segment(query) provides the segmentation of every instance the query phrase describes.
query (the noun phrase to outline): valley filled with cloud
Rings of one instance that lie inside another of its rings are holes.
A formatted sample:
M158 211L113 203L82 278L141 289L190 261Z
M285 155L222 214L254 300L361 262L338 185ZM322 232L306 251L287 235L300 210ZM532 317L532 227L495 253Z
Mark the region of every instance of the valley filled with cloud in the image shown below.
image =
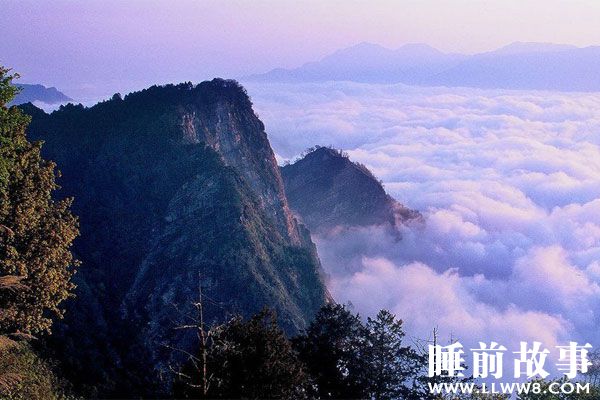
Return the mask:
M338 302L349 302L364 316L386 307L405 321L408 333L421 338L430 337L432 329L437 327L443 340L452 337L467 343L495 340L515 348L520 340L540 340L548 347L568 341L599 343L600 334L595 327L600 314L600 94L417 87L333 82L317 84L285 84L245 83L280 161L296 158L305 148L315 145L332 145L348 152L351 159L367 165L384 183L387 191L402 203L423 213L426 223L404 227L401 241L377 227L344 230L329 236L315 238L332 293Z

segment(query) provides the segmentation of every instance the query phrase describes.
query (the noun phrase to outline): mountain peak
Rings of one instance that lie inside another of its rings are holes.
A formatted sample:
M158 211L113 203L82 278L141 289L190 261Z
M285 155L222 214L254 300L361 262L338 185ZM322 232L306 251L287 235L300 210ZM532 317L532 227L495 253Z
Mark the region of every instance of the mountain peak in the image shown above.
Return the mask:
M307 160L319 158L324 158L345 160L349 162L348 157L343 151L331 147L323 146L316 146L313 148L308 150L304 158Z
M283 327L290 336L303 330L328 297L321 275L319 261L308 231L297 223L289 209L280 172L262 124L249 105L250 101L242 87L233 81L219 79L195 85L188 83L153 87L89 107L70 105L48 114L28 104L22 108L33 115L27 134L34 140L44 140L43 155L61 166L61 185L64 195L76 197L73 207L81 221L81 236L73 249L85 266L79 276L77 296L58 331L61 339L57 353L66 355L63 361L73 370L94 360L107 368L90 372L91 383L130 382L114 365L134 365L156 383L161 394L169 392L172 374L165 372L182 361L180 352L164 352L166 347L192 353L196 347L194 332L174 332L194 310L199 285L218 307L207 308L204 318L209 323L223 320L232 314L252 315L266 305L275 309ZM116 326L131 334L121 343L122 336L109 328ZM102 343L103 352L82 342ZM131 347L145 356L132 355Z
M498 88L503 89L600 92L600 81L598 75L590 72L600 69L600 46L581 47L565 44L530 42L514 42L493 51L471 55L442 52L426 44L418 43L409 43L395 50L391 50L376 44L364 42L331 54L316 62L309 63L292 70L276 70L260 75L249 77L250 80L278 82L307 82L348 81L366 83L390 84L401 83L412 85L458 87Z
M423 43L409 43L404 45L397 49L397 53L398 52L413 54L422 56L425 55L444 55L443 52L427 44Z
M356 55L363 55L370 54L385 55L389 56L396 55L427 56L434 55L444 55L444 53L437 49L424 43L408 43L403 45L395 50L386 47L379 44L368 42L360 42L360 43L338 50L326 58L349 54Z
M323 61L330 60L328 59L336 60L349 57L353 59L357 57L380 57L386 54L390 54L394 51L378 44L367 42L360 42L360 43L347 47L338 50L330 54L323 58Z
M30 102L40 102L51 105L52 104L65 103L71 101L72 99L54 87L49 87L39 84L17 84L16 86L20 88L20 91L14 99L8 105L15 105L24 104Z
M197 84L186 82L177 84L155 85L145 89L127 94L123 100L132 103L143 103L151 105L163 106L213 104L216 102L228 102L244 109L251 109L252 104L246 91L236 80L217 78ZM108 102L98 103L96 107L101 106ZM114 99L107 102L117 101Z
M466 56L455 54L446 54L426 44L420 43L408 43L397 49L391 49L380 45L367 42L363 42L336 51L315 62L309 62L298 68L288 70L276 69L266 73L249 77L250 80L295 82L300 81L330 81L342 80L374 83L389 82L420 82L431 76L455 66L463 60Z
M293 164L282 167L282 173L285 189L292 209L302 220L313 233L325 234L340 227L386 225L396 230L403 223L409 220L419 218L420 214L403 206L386 193L381 183L364 165L351 161L343 151L326 147L315 147Z

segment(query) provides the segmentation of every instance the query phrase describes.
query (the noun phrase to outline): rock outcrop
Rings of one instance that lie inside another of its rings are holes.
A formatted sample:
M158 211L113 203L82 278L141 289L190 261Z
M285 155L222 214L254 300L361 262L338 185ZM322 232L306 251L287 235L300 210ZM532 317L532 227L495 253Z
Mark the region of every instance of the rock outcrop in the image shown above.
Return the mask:
M128 95L123 99L119 96L90 108L70 104L48 115L28 104L22 107L34 117L29 132L33 139L44 139L44 158L55 160L62 171L62 192L75 198L73 209L81 218L81 237L73 248L82 262L78 297L69 304L66 320L57 327L57 353L68 368L90 368L89 382L76 382L80 385L106 383L105 393L139 393L139 387L158 393L170 385L169 367L177 363L183 353L176 350L194 351L197 339L195 331L175 329L189 322L202 287L206 321L220 321L234 313L249 315L267 306L275 309L282 325L291 334L301 331L327 298L316 251L307 229L298 224L289 209L281 176L262 123L255 114L247 94L236 82L217 79L199 85L185 84L154 87ZM127 371L133 369L148 369L147 380L132 382Z
M421 214L402 205L387 194L379 180L363 165L353 162L340 151L325 147L318 147L294 163L281 168L287 195L292 209L313 233L324 234L341 227L380 225L384 224L397 231L400 226L409 221L422 219Z

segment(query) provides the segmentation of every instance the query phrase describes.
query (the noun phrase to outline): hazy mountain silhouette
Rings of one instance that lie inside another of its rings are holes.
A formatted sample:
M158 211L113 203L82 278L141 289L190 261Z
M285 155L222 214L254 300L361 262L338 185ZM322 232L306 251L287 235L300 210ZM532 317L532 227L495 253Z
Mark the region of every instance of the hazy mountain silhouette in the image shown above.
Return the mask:
M301 81L313 81L344 80L366 82L421 82L432 76L455 66L468 57L457 54L445 54L434 48L424 44L408 44L396 50L388 49L379 45L368 43L361 43L345 49L339 50L317 62L311 62L293 70L276 69L265 74L252 76L251 80L282 81L296 82Z
M264 74L251 76L247 80L278 82L350 81L372 83L402 83L416 85L447 86L460 86L485 88L555 90L562 91L600 91L600 45L583 48L560 44L515 42L494 51L472 55L448 54L424 44L408 44L396 50L392 50L375 44L363 43L337 51L319 61L308 63L296 69L276 69Z
M540 53L561 51L579 49L573 45L548 43L528 42L514 42L496 50L486 53L482 53L481 55L489 54L498 56L503 55L511 55L527 53Z
M72 99L54 87L46 87L40 84L18 84L17 86L22 89L21 90L9 105L17 105L32 102L42 102L48 104L66 103L67 102L72 101Z
M552 51L544 50L513 52L501 51L474 56L459 65L449 69L431 78L429 84L448 86L463 86L485 88L530 89L568 91L600 91L600 77L598 73L600 66L600 46L583 48L576 48Z

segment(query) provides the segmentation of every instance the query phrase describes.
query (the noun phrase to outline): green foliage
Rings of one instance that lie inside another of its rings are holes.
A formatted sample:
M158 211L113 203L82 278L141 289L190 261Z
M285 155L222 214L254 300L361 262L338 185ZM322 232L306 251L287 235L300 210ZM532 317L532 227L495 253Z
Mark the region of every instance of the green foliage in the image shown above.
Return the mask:
M0 349L0 399L13 400L49 400L68 399L69 397L66 393L66 384L62 381L54 374L52 366L38 357L28 344L20 343L6 348Z
M5 106L18 93L11 81L19 76L10 73L8 69L0 67L0 399L61 399L65 397L62 384L54 375L50 366L35 354L29 345L19 340L30 339L30 334L49 331L53 316L61 316L59 305L68 296L72 286L70 279L73 272L70 266L75 263L69 250L71 243L77 234L77 220L69 213L70 200L55 202L51 199L52 192L56 190L54 164L41 159L40 154L41 143L28 143L24 130L31 119L15 107Z
M471 382L472 378L441 377L428 379L426 370L427 358L402 342L405 336L401 321L388 311L382 309L375 318L368 318L366 323L342 305L330 304L322 308L304 335L289 341L278 327L274 312L262 311L247 321L240 317L236 317L225 323L197 336L209 338L199 350L206 349L206 361L200 356L190 354L190 361L177 374L175 398L222 398L239 399L243 398L328 399L475 400L507 400L512 397L507 394L469 393L455 394L430 394L427 382L445 383ZM600 396L598 388L590 384L590 393L552 394L549 389L552 383L555 391L568 380L560 379L554 381L536 380L530 383L540 385L540 389L519 396L517 400L597 400ZM475 391L481 387L474 385Z
M50 196L58 188L55 182L55 164L42 159L40 155L41 143L28 143L24 131L30 119L15 107L7 108L4 103L11 99L15 92L11 85L12 76L5 68L0 68L0 153L0 276L10 275L24 277L22 282L28 289L14 292L11 296L2 296L0 320L0 334L15 332L34 333L50 330L53 316L62 316L59 304L69 296L73 286L70 281L75 263L69 249L78 232L77 220L69 210L71 199L55 202Z
M19 111L13 108L8 108L4 106L17 94L17 89L11 84L12 80L18 78L18 74L9 74L10 70L0 66L0 193L5 193L7 188L10 166L13 161L10 157L10 154L15 151L15 147L19 145L14 140L10 132L22 129L26 125L28 121L27 117L22 115Z
M18 92L17 88L11 84L13 80L19 78L18 74L9 74L10 70L4 67L0 66L0 105L4 106L15 97Z
M368 318L366 325L366 338L361 359L363 366L363 384L369 398L380 399L415 398L414 394L418 389L418 378L426 362L425 358L419 355L409 346L403 344L404 333L401 320L397 320L394 315L385 310L381 310L374 319Z

